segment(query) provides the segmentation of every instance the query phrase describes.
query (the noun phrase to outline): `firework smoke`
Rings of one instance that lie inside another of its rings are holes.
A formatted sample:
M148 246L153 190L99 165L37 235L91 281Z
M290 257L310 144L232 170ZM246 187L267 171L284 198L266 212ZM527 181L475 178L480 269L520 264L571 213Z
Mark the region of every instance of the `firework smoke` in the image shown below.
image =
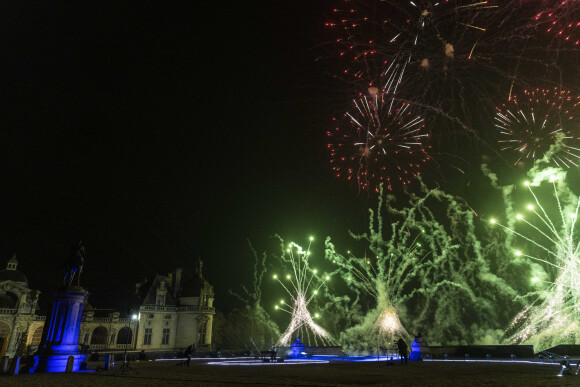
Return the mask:
M580 316L580 246L576 224L580 202L580 197L574 195L566 183L566 172L556 168L533 169L529 174L531 181L526 182L530 201L524 206L521 213L508 212L507 217L513 220L505 225L495 218L489 221L500 226L515 236L513 253L516 257L526 259L534 269L534 275L529 279L534 289L519 298L529 301L528 305L516 316L506 334L512 343L533 343L536 350L542 350L558 344L576 344L580 336L580 329L578 323ZM552 200L547 201L545 185L553 185Z
M489 259L497 254L497 243L482 243L476 237L475 215L464 202L439 190L428 190L423 186L422 196L412 196L406 208L396 210L393 196L387 196L386 200L380 199L378 211L370 210L369 232L361 235L351 234L355 240L366 242L369 253L363 257L358 257L351 253L343 254L338 253L329 238L326 242L326 258L339 268L335 271L356 295L354 304L363 303L366 298L373 301L363 322L346 331L341 337L341 341L349 348L373 349L380 342L390 341L396 336L408 336L408 331L419 330L425 332L432 342L481 343L492 332L494 337L498 337L497 330L510 316L498 311L491 299L495 298L501 300L515 297L517 293L490 269ZM385 230L383 217L387 218L393 223Z
M278 326L273 321L261 304L262 298L262 290L263 278L267 271L266 264L267 255L264 252L260 257L248 240L249 247L252 253L254 259L253 282L251 290L242 284L240 293L229 290L230 294L242 302L245 308L239 310L235 310L230 317L230 323L240 325L229 334L231 341L245 349L249 347L259 351L264 348L268 348L275 343L280 335Z

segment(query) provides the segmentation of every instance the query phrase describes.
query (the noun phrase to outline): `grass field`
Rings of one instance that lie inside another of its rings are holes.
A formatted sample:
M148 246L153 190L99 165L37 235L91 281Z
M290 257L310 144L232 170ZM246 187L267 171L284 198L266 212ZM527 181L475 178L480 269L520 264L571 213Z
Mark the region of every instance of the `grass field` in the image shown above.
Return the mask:
M403 366L399 365L387 366L385 362L352 363L352 362L321 364L251 366L238 366L208 365L206 361L192 361L190 367L176 366L177 361L131 362L131 366L136 372L129 371L112 376L112 371L65 374L25 374L17 376L0 376L0 386L144 386L226 386L230 385L267 386L277 385L300 386L375 385L408 386L556 386L562 385L580 386L580 376L557 377L559 366L534 364L469 362L413 362Z

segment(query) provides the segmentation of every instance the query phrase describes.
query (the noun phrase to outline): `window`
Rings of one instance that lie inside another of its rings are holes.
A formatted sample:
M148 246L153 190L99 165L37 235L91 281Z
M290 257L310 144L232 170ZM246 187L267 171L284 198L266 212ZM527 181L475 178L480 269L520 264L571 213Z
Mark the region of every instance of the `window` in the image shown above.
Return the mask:
M201 323L199 327L198 342L198 344L203 345L205 344L206 328L207 323Z
M149 314L149 318L152 319L155 317L154 314Z
M109 335L107 330L105 327L99 326L93 330L90 343L92 345L102 345L106 346L108 342Z
M168 328L164 328L163 331L162 341L162 345L165 345L169 344L170 329Z
M165 314L165 319L171 319L172 318L171 314L167 314L166 316Z
M153 328L145 328L144 333L143 341L143 345L151 345L152 329Z
M165 305L165 295L159 294L158 293L156 300L156 304L157 306L161 306Z
M119 344L128 345L132 343L132 337L133 333L131 329L128 327L122 327L124 328L120 329L118 334L116 344Z

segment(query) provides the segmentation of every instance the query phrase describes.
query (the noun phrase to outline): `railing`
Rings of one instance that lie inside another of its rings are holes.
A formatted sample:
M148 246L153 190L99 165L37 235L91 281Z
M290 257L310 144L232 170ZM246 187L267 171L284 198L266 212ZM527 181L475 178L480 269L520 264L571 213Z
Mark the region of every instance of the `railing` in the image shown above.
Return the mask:
M123 318L101 317L93 317L87 318L87 316L83 316L83 322L87 322L108 323L121 323L128 324L135 323L136 321L130 318Z
M133 350L135 346L134 342L131 344L109 344L111 345L105 344L94 344L86 345L86 347L90 350L100 350L98 351L107 350Z
M211 312L215 311L215 308L211 307L190 306L180 306L182 307L178 307L178 311L194 311Z
M93 317L92 322L98 322L103 323L112 322L112 319L109 317Z
M174 306L160 306L154 305L156 306L143 306L142 305L141 310L148 311L161 311L165 312L176 311L178 307Z
M16 308L0 308L0 315L3 314L17 314L18 309ZM46 316L44 316L34 315L34 321L44 321L46 320Z

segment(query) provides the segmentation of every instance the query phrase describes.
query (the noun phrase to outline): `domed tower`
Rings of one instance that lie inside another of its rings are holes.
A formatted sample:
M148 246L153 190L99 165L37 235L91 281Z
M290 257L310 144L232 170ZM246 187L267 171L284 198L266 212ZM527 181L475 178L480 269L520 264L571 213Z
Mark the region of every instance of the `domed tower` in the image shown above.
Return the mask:
M44 323L44 317L36 315L38 298L41 292L29 288L27 278L24 273L18 270L18 261L15 255L7 262L5 269L0 271L0 357L5 356L13 357L16 353L18 348L27 348L39 345L39 339ZM27 353L19 353L20 357Z
M213 288L203 276L202 272L203 262L198 258L194 264L192 276L181 285L180 289L177 289L178 309L177 333L176 338L176 347L187 347L192 344L199 348L211 348L213 316L216 312L213 306L214 296L214 292Z
M0 271L0 282L7 281L11 281L19 283L27 287L28 283L27 277L21 272L17 270L18 262L15 254L7 263L6 268Z

